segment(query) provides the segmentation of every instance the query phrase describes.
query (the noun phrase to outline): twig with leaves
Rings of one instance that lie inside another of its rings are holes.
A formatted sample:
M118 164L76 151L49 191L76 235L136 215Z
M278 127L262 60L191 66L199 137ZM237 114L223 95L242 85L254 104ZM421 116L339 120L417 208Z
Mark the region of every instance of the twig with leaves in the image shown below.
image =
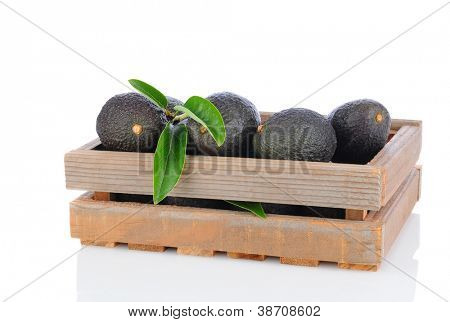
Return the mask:
M165 112L166 115L172 116L166 125L159 138L154 156L153 171L153 199L155 204L160 203L174 188L179 181L185 164L188 135L187 127L182 120L189 118L201 124L209 133L219 147L225 142L226 136L226 128L220 111L208 100L199 96L192 96L182 105L178 105L174 107L176 112L174 114L167 109L168 103L167 97L154 87L140 80L130 78L129 83L137 90ZM228 203L251 212L260 218L265 218L266 216L261 204L257 202L233 201L227 201Z

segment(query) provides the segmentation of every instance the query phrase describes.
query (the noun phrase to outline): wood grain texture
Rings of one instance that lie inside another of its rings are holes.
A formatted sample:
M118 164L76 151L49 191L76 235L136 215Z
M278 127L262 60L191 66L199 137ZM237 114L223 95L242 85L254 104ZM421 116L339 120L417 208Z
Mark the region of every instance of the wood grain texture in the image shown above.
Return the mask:
M349 209L345 209L345 219L350 220L365 220L365 218L367 215L367 210L361 210Z
M99 138L97 138L91 141L86 144L83 145L77 149L75 150L91 150L101 145L101 142Z
M398 190L394 196L379 212L370 212L366 218L366 222L379 222L383 227L383 236L382 240L383 244L382 249L385 254L389 251L407 219L408 219L420 194L420 189L421 167L416 167L414 171L415 175L414 176L410 175ZM402 196L400 198L396 196Z
M111 201L94 201L92 192L85 194L70 204L71 232L72 237L92 241L99 239L119 243L146 245L160 245L177 248L180 254L212 256L215 251L280 257L284 263L303 264L325 261L339 263L340 267L365 269L366 266L377 266L381 261L381 257L391 246L417 200L419 179L420 174L418 169L414 169L387 205L381 211L370 211L365 221L358 221L295 216L274 215L268 214L268 218L264 220L245 212L197 208L131 203L123 203Z
M422 169L422 165L416 165L416 169L419 171L418 186L418 190L417 201L419 201L421 197L422 181L422 176L423 174Z
M135 244L129 243L128 245L128 249L133 250L137 250L155 252L164 252L166 249L166 247L162 246L153 245L139 244Z
M351 262L377 262L381 253L381 243L376 241L381 240L381 226L376 223L367 223L363 221L354 221L288 216L270 215L264 220L243 212L183 207L145 205L129 203L108 202L106 203L93 201L90 195L86 196L71 203L71 235L76 238L94 240L100 235L102 239L135 244L163 245L167 247L177 247L179 253L200 254L204 250L211 250L281 257L302 258L314 258L318 255L321 260L336 262L340 261Z
M319 260L313 259L306 259L294 258L280 257L280 263L285 264L301 266L306 266L315 267L319 266Z
M96 191L95 193L94 191L94 197L93 195L94 200L101 201L110 201L110 193L108 192L100 192Z
M246 259L259 261L263 261L268 257L264 255L251 254L232 252L227 252L227 256L231 258L238 259Z
M97 240L87 240L81 239L80 242L82 245L89 246L100 246L109 248L113 248L117 246L119 244L113 241Z
M338 266L339 268L357 270L368 271L372 271L374 272L378 270L379 266L379 264L358 264L342 263L338 263Z
M422 138L422 130L421 126L409 125L404 125L399 129L397 133L375 157L369 164L370 165L380 168L383 174L382 191L383 191L382 196L381 205L385 206L401 184L405 179L416 164L420 154Z
M411 170L417 160L420 150L421 122L394 120L393 127L399 130L369 165L357 165L299 161L201 156L187 156L184 172L178 185L169 195L174 196L192 198L235 200L246 201L261 201L274 203L293 204L361 210L379 210L390 198ZM77 150L65 154L66 187L70 189L151 195L153 190L152 184L153 154L149 153L122 152L91 150L100 142L96 139Z
M194 246L181 246L177 248L177 253L180 254L184 255L201 256L211 257L215 255L215 251L213 250L208 249L204 249Z

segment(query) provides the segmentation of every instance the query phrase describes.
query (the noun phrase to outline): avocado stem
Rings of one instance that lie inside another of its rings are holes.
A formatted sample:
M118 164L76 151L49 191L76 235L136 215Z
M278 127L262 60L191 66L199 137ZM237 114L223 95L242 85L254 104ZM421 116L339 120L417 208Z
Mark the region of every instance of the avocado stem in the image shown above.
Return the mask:
M173 121L180 121L187 118L188 116L188 114L187 113L183 113L183 114L175 116L173 119Z
M378 112L375 117L375 121L378 123L381 123L383 120L383 116L381 112Z
M175 117L176 113L177 112L173 113L166 108L164 110L165 115L171 118Z
M132 128L133 133L137 136L140 136L142 134L143 130L143 126L141 124L137 124L137 123L133 125Z

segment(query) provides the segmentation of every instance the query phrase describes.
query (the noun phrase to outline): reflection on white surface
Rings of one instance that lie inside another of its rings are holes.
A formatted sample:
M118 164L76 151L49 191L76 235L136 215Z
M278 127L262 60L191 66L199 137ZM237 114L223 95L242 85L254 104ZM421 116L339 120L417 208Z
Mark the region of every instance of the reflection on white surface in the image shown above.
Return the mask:
M319 267L305 267L280 264L277 258L269 258L263 262L230 259L224 254L219 254L213 257L179 256L172 248L163 253L157 253L129 250L123 245L112 249L100 247L88 247L77 256L77 282L78 300L83 301L413 301L417 283L388 263L383 262L378 272L365 272L339 269L333 263L321 263ZM412 213L387 257L390 262L415 278L418 270L418 262L412 258L419 246L420 217Z

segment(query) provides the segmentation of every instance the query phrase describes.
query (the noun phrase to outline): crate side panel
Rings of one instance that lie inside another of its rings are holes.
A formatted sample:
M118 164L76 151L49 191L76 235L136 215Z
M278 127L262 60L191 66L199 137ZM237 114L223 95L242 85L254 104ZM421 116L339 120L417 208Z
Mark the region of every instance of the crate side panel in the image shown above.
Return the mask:
M415 166L420 154L421 149L422 133L421 126L405 125L399 129L397 133L375 157L369 164L383 169L384 181L382 188L383 192L382 197L382 206L386 205L410 173Z
M144 205L130 203L102 202L80 199L71 203L71 226L72 236L80 239L110 241L138 244L158 245L172 247L190 247L207 250L296 258L317 259L323 261L370 264L379 262L381 254L381 226L376 223L354 222L314 218L270 215L265 221L253 216L239 212L181 207Z
M387 254L401 230L404 224L409 217L419 197L420 185L421 168L419 167L413 169L407 179L403 183L395 194L385 207L384 207L378 212L369 214L367 221L378 222L383 225L383 246L384 254Z
M268 202L341 208L364 209L379 209L381 196L381 172L375 167L355 165L343 165L328 163L299 162L280 160L269 160L191 156L187 158L185 170L179 183L170 195L183 197L251 201L264 201ZM139 194L152 194L152 180L153 154L142 154L122 152L96 151L83 150L70 152L65 158L66 186L70 189L74 189Z

